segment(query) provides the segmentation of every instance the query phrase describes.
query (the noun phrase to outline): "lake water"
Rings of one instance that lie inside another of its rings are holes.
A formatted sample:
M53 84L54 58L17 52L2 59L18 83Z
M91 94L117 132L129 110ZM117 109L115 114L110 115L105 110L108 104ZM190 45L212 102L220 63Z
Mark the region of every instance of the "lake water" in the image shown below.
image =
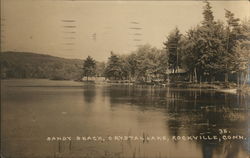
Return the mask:
M138 86L84 83L79 82L67 81L33 80L3 80L1 83L1 89L2 117L1 122L2 138L1 142L3 155L7 158L47 158L65 157L69 158L73 157L82 158L100 157L107 158L149 158L153 157L164 158L248 158L250 151L250 124L249 109L250 97L238 94L230 94L208 90L194 90L153 87L149 86ZM66 141L53 139L61 139L64 137L70 137ZM131 136L128 140L126 136ZM123 141L117 138L123 138ZM95 137L99 138L95 141Z

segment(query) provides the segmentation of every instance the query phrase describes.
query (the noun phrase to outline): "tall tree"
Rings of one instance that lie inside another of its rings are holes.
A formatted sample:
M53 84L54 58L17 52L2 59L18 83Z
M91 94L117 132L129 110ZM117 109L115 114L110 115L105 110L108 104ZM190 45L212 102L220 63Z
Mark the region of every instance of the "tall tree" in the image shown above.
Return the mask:
M197 71L199 56L200 52L199 51L199 43L198 45L199 31L198 33L199 26L195 27L197 28L193 28L188 31L186 36L185 36L184 40L183 49L186 51L183 51L182 64L184 68L188 71L190 79L190 81L197 82Z
M188 70L190 74L190 80L197 81L197 80L204 81L210 78L212 82L215 78L216 74L220 73L221 61L221 57L224 50L223 44L224 34L224 30L223 23L219 22L215 22L213 14L212 9L209 2L205 1L205 5L203 9L203 20L200 26L199 25L195 28L189 30L184 40L183 49L183 64Z
M249 21L243 21L239 29L240 29L237 36L236 36L238 40L237 42L237 46L236 46L234 51L236 55L236 69L239 82L238 80L238 82L240 85L241 86L245 84L249 74L250 68L249 70L250 60L250 23L250 19L247 20Z
M204 18L202 22L202 25L205 26L209 27L214 24L214 18L212 10L211 11L212 7L211 8L210 3L206 0L204 1L205 5L203 8L203 12L202 13Z
M237 72L236 71L237 64L236 60L237 60L235 49L237 47L238 43L238 39L240 31L239 19L234 17L234 14L228 10L225 10L225 15L227 23L225 30L225 37L224 44L225 50L221 60L223 65L222 69L222 73L225 73L225 82L227 82L229 73Z
M88 77L91 77L95 75L96 69L96 63L94 59L92 57L88 56L84 61L83 66L83 76L86 77L87 77L87 81L88 81Z
M236 73L237 75L237 81L238 85L240 84L241 80L246 80L247 72L249 61L249 49L250 48L246 47L249 40L249 26L245 25L246 23L244 25L240 24L240 20L239 18L235 18L234 14L230 11L229 10L225 10L225 16L227 21L226 30L226 40L225 45L226 51L225 51L227 56L225 58L224 62L227 63L227 70L225 74L225 79L227 82L228 74L229 73Z
M181 36L180 32L178 28L175 28L175 30L171 32L167 39L168 40L164 43L166 51L167 51L168 59L169 68L173 70L174 72L178 71L178 67L181 65L180 61L180 44Z
M205 4L203 12L203 18L202 25L198 28L198 32L197 45L199 49L198 54L197 69L199 76L198 76L200 81L209 79L210 78L212 82L215 78L215 75L220 72L218 72L220 66L220 62L219 57L224 50L223 43L222 45L223 36L221 36L223 32L223 25L219 22L215 22L214 19L213 13L211 9L212 9L209 2L205 0Z

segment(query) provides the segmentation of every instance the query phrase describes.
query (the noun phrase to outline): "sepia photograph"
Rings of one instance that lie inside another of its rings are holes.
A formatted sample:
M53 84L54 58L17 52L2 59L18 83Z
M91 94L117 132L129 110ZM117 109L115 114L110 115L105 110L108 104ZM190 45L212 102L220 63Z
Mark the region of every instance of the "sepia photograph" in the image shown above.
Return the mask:
M60 0L1 0L1 46L0 61L1 69L0 158L250 158L250 0L244 0Z

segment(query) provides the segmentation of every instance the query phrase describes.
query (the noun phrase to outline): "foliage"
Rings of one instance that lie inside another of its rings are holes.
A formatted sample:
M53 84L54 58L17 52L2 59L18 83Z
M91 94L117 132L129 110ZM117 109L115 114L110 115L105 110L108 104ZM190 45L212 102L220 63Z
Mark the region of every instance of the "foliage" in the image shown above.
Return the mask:
M224 75L224 81L236 81L236 77L238 83L245 83L248 75L249 70L250 52L250 20L240 21L240 19L236 18L232 12L225 10L226 23L219 21L215 21L211 5L206 0L203 10L203 20L196 26L187 30L185 34L181 34L177 27L167 36L167 39L164 43L164 49L158 49L147 44L139 47L135 51L125 55L117 55L112 52L107 62L97 62L89 56L85 61L84 59L83 76L104 76L109 79L151 82L156 80L165 81L171 72L168 70L171 69L173 73L178 73L178 67L186 70L185 75L189 77L190 81L196 82L199 81L206 81L223 80ZM7 52L1 54L1 76L7 78L43 78L66 79L76 79L82 77L81 66L83 61L77 60L59 58L46 55L41 55L29 53L21 53Z
M105 62L96 62L96 76L99 77L103 77L104 76L105 66L106 65Z
M117 55L116 55L112 52L111 51L111 56L109 58L107 63L107 67L105 69L105 77L115 79L122 79L123 70L122 72L123 67L121 58Z
M87 77L87 81L89 76L90 77L95 76L96 72L96 63L94 59L89 56L84 60L83 65L83 76L86 77Z
M214 17L209 2L206 1L203 13L204 18L201 24L194 28L190 29L184 37L184 42L182 50L184 50L182 60L183 65L188 71L191 77L193 75L193 81L201 80L206 80L210 78L212 82L217 76L218 78L224 74L225 74L225 81L229 80L228 79L228 74L236 74L247 70L249 58L248 52L249 48L245 47L244 46L249 39L246 39L247 35L245 30L247 30L247 25L242 26L239 19L234 17L234 14L227 10L226 9L225 15L227 22L226 27L222 21L214 21Z
M167 51L168 59L169 68L175 71L174 72L174 73L178 70L178 66L179 68L181 64L180 60L181 56L180 52L181 46L180 40L181 42L181 36L180 32L178 28L175 28L175 30L171 32L167 39L168 40L164 43L166 51Z
M163 78L166 72L167 66L167 59L166 55L163 51L156 48L152 47L149 45L142 45L134 52L130 54L121 56L117 55L115 55L112 51L110 56L105 69L105 77L109 78L110 79L121 79L144 81L151 80L154 78Z

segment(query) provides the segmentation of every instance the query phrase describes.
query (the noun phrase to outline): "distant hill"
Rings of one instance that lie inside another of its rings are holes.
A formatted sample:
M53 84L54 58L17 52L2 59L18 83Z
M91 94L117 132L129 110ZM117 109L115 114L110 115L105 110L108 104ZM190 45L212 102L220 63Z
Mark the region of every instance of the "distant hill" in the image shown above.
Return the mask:
M83 60L75 59L68 59L46 55L33 53L21 52L3 52L0 54L1 74L1 78L43 78L63 80L64 79L79 79L81 76L82 70Z

